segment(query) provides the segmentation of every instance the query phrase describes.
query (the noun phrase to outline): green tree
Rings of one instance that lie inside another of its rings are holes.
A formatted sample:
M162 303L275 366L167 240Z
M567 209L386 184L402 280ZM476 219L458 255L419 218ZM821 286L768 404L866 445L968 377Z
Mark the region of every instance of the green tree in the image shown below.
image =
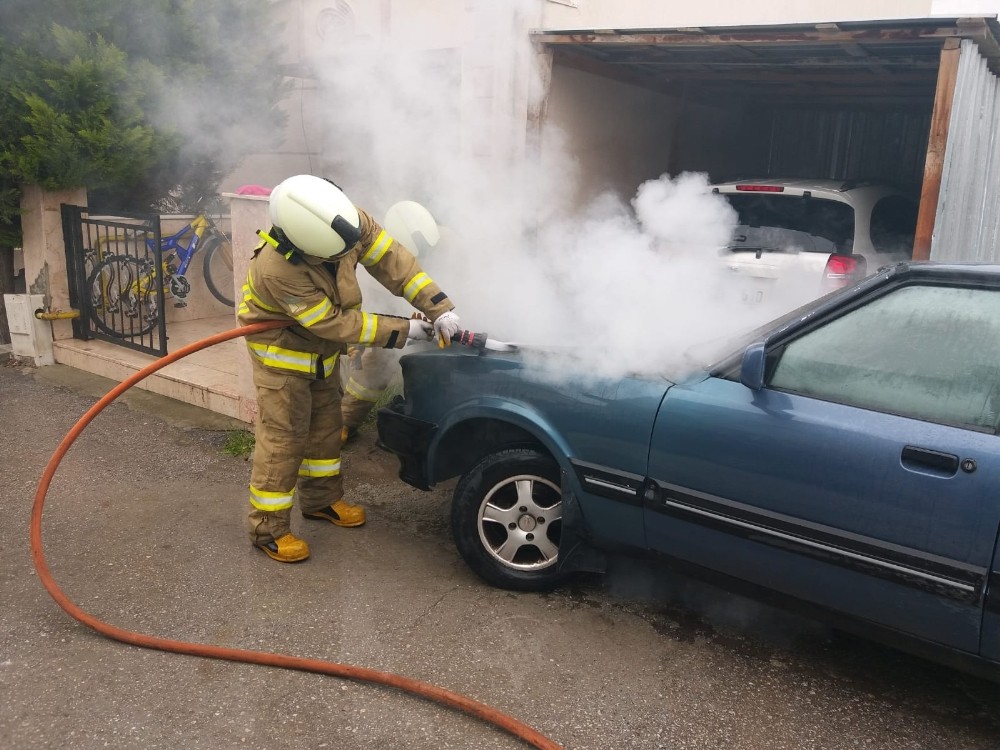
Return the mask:
M267 0L45 0L3 0L0 10L0 294L14 290L12 250L20 244L19 205L22 185L37 184L50 190L86 186L96 209L195 211L216 197L219 182L246 154L278 141L284 120L278 105L287 90L278 62L280 51ZM10 341L4 313L0 304L0 342Z

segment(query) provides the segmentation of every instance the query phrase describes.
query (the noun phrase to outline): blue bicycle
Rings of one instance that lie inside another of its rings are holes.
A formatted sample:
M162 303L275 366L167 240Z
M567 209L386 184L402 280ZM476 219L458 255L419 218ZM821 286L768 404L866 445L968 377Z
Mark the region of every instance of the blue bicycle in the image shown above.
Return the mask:
M230 307L234 307L232 245L229 237L205 214L200 214L179 231L161 239L161 268L158 274L151 256L141 257L125 254L111 254L103 256L88 276L87 287L90 293L91 318L99 330L116 337L136 337L150 332L158 323L160 312L157 300L157 277L162 278L163 292L175 300L175 306L184 307L192 286L186 274L196 253L202 251L204 278L208 289L217 300ZM153 238L145 237L144 242L151 254L155 246ZM110 237L109 242L122 242L125 237Z

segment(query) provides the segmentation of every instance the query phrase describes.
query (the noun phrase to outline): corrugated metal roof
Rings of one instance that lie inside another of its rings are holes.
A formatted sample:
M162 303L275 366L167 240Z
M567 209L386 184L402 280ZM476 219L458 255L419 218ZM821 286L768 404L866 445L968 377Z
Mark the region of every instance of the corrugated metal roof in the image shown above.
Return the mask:
M698 100L730 99L734 103L835 107L846 103L877 108L929 108L933 100L940 53L944 40L952 36L974 39L985 56L1000 60L996 22L983 19L926 19L913 21L800 26L570 32L533 32L533 39L551 49L556 62L656 90Z

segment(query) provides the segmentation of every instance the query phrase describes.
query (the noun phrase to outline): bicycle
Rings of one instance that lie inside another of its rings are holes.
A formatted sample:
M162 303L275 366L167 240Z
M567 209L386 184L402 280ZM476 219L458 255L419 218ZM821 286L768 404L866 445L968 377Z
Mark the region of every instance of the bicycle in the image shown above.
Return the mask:
M178 307L186 306L186 298L192 289L186 274L196 253L203 251L203 269L206 286L215 298L229 307L235 307L232 290L233 268L231 239L203 212L176 233L160 239L161 267L158 273L150 257L141 258L126 254L109 254L100 259L88 276L87 285L91 299L91 318L98 329L117 338L143 336L156 328L160 313L157 298L157 278L161 276L164 294L172 297ZM150 253L156 247L153 239L146 237L142 239ZM129 237L115 236L108 241L127 241ZM138 234L149 234L144 230L139 230Z

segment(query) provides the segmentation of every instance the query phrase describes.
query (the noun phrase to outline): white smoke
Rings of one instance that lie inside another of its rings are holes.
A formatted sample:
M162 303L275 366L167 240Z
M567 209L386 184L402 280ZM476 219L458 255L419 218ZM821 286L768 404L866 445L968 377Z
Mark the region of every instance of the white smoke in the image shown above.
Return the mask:
M706 174L686 173L673 178L667 175L640 185L630 204L606 193L573 215L546 223L530 241L495 252L453 256L448 271L458 271L454 295L464 322L499 339L522 344L525 357L544 356L548 369L559 366L560 355L577 370L613 377L633 373L679 375L694 365L686 353L692 347L717 340L722 346L727 338L761 324L805 300L778 296L750 305L726 263L725 247L736 224L736 214L723 197L712 193Z
M466 329L487 332L493 338L565 351L588 371L607 375L677 371L687 347L759 324L780 310L762 305L748 306L729 288L722 250L736 225L736 215L722 196L712 194L706 174L663 175L638 186L633 197L605 194L585 206L567 206L580 166L557 132L546 132L544 158L497 159L496 154L517 153L516 136L524 140L525 112L511 111L508 119L497 115L498 75L465 82L456 71L467 48L412 52L372 36L352 48L340 39L335 56L315 64L323 76L326 106L322 115L330 158L323 170L379 220L394 201L408 198L425 204L446 228L444 246L420 261L452 299ZM515 44L517 24L509 9L484 11L494 33L483 35L484 57L495 61L498 46L509 45L511 69L522 67L521 77L529 77L527 40ZM366 287L366 308L374 310L376 294ZM468 87L482 87L473 93L484 101L478 109ZM482 18L466 32L480 35ZM411 18L409 28L418 39L419 24Z

